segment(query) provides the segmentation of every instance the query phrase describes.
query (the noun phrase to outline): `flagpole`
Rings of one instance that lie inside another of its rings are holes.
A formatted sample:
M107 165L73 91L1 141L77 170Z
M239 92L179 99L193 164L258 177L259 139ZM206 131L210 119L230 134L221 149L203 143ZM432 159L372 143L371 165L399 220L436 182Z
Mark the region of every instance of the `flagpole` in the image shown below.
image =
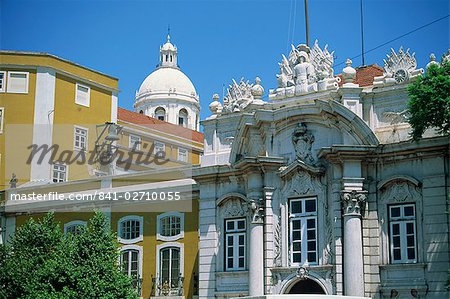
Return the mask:
M309 46L309 28L308 11L308 0L303 1L305 2L305 19L306 27L305 25L306 29L306 45Z

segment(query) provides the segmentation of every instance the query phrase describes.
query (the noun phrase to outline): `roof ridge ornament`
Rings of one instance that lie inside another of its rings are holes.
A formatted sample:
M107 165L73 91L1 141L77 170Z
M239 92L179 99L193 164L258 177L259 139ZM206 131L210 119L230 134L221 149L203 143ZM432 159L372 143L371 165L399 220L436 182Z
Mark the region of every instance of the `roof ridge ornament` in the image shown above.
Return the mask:
M325 45L323 51L318 44L318 39L311 48L304 44L300 44L296 47L292 44L288 59L282 53L282 61L279 63L280 73L276 75L278 84L278 89L269 91L269 98L277 100L313 92L322 91L333 89L337 89L340 81L340 77L334 77L334 71L332 67L334 62L334 52L328 52L328 45Z
M394 49L391 48L391 53L387 55L387 59L384 59L384 71L383 76L379 76L374 78L374 87L381 87L394 85L399 84L409 83L412 79L423 74L423 69L417 69L417 63L415 57L415 53L410 54L409 47L405 52L401 46L397 54Z

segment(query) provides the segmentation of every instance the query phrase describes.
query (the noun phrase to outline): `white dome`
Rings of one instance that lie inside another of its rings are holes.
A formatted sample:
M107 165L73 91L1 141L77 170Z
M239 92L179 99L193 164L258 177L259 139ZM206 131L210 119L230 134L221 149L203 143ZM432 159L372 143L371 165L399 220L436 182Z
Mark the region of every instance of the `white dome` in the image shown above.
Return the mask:
M169 41L165 43L161 48L162 51L175 51L177 50L175 46L170 42Z
M190 79L186 76L183 72L176 68L164 67L160 67L149 75L143 82L139 89L137 97L146 94L150 95L153 94L170 93L187 95L188 96L197 98L197 94L194 86Z

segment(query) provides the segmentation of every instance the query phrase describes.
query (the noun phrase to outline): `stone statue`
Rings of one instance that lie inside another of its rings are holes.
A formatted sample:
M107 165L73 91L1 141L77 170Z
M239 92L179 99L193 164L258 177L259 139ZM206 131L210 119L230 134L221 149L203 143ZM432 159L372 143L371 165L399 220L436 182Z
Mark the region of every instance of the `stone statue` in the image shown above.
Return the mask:
M334 61L333 52L328 52L326 45L323 50L319 47L317 39L313 47L309 48L307 45L301 44L296 47L292 44L288 59L283 54L281 63L278 63L280 72L277 76L278 89L269 91L269 98L274 99L281 99L307 93L338 88L339 77L334 77L334 73L332 66Z
M312 165L316 162L315 161L312 155L311 148L315 138L311 133L307 131L307 126L303 123L302 123L294 130L292 138L297 159L301 160L307 164Z
M315 82L315 72L314 67L309 61L309 54L304 51L299 51L298 54L297 64L294 68L294 76L296 88L296 93L305 93L312 90Z

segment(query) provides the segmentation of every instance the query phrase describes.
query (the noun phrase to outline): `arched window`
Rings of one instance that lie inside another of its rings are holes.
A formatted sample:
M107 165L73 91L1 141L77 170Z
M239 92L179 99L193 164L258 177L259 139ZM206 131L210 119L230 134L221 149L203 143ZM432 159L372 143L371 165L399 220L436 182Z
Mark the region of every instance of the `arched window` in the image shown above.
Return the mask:
M155 109L155 118L159 119L157 120L165 121L166 112L164 108L160 107L159 107Z
M187 127L188 123L188 114L187 110L183 108L183 109L180 110L179 113L178 123L180 126Z
M162 286L165 286L168 290L170 294L175 294L179 295L181 289L183 285L184 259L184 246L180 243L173 242L169 243L165 243L157 246L157 289L161 289ZM157 295L164 295L158 292L157 292Z
M143 110L141 110L140 109L139 114L144 114Z
M120 243L127 244L135 243L143 240L143 217L137 216L127 216L121 218L118 223L118 238Z
M134 245L126 245L121 248L120 253L120 259L119 261L122 272L132 279L132 283L135 288L140 292L142 281L142 247Z
M81 233L83 227L86 227L86 221L70 221L72 222L65 223L64 226L64 233L66 234L70 233L76 235Z
M173 241L184 237L184 214L177 212L169 212L158 215L157 220L157 239L165 241Z

